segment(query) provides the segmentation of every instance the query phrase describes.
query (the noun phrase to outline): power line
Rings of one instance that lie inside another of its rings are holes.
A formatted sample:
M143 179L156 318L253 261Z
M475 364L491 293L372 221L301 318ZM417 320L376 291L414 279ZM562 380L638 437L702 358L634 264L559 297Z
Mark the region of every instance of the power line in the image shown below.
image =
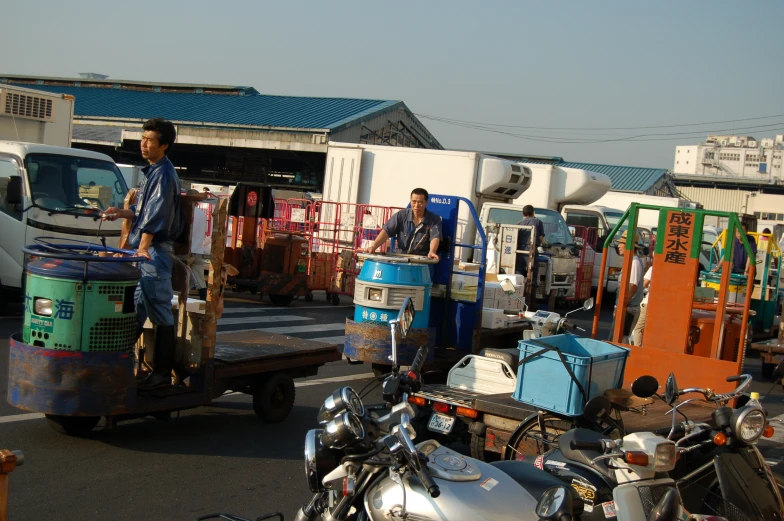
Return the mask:
M641 134L616 138L599 139L581 138L570 138L554 136L522 134L468 123L459 123L439 118L429 118L435 121L450 125L515 137L532 141L567 144L585 144L619 142L671 141L676 140L697 138L712 133L747 131L764 131L768 132L781 130L784 125L782 121L767 125L721 129L705 129L697 131L666 133L655 133ZM665 138L660 136L674 136Z
M667 125L644 126L628 127L553 127L531 126L488 123L454 119L416 113L414 114L418 117L447 122L494 127L513 128L537 130L581 130L585 131L606 130L641 130L667 128L674 128L728 123L732 123L784 117L784 114L740 119L715 121L698 123L691 123Z

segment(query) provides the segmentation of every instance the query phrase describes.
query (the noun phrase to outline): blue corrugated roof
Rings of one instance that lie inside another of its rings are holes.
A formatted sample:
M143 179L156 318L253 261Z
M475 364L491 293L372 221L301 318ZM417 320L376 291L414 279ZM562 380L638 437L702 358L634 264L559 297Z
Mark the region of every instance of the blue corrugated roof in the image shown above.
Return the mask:
M574 162L563 162L558 163L559 167L576 168L606 174L611 180L611 190L616 191L639 192L644 193L660 180L666 173L668 169L625 166L607 165L590 163Z
M332 98L277 96L257 94L242 95L210 94L186 92L157 92L121 89L71 86L19 84L25 87L56 93L73 95L75 99L75 115L83 117L100 117L137 120L159 117L178 122L192 122L202 124L244 125L266 127L321 129L332 130L349 122L391 110L402 103L398 101L342 98Z

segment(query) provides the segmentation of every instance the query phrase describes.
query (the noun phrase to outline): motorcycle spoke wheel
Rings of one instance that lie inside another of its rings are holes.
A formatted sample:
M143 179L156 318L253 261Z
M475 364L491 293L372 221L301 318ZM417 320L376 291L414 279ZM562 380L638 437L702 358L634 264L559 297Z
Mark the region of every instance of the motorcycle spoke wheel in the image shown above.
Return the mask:
M541 420L537 417L529 420L512 435L504 455L506 460L513 460L525 457L540 455L556 447L558 438L564 433L576 427L574 422L559 416L551 414L543 414Z

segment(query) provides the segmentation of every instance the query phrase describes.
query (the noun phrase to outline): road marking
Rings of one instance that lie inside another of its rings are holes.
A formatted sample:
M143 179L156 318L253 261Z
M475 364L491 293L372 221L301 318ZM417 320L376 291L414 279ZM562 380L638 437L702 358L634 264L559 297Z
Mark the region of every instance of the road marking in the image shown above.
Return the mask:
M339 344L345 344L345 336L332 336L330 337L322 337L309 339L307 340L312 340L321 342Z
M294 306L287 308L261 306L257 307L238 307L224 308L223 314L240 313L253 313L258 312L279 311L284 309L297 312L296 311L307 309L319 309L326 310L338 308L342 308L355 307L352 305L345 305L331 306L326 304L319 306Z
M44 418L46 415L39 413L26 413L24 414L11 415L0 417L0 423L8 423L29 420Z
M375 375L372 373L362 373L364 374L348 375L335 377L331 377L314 380L308 380L295 382L295 387L303 387L319 385L336 382L341 382L371 378Z
M367 379L373 377L374 373L364 373L362 374L349 375L334 377L329 377L320 379L297 381L295 383L295 387L305 387L314 386L338 382L344 382ZM45 414L35 413L25 413L0 417L0 423L10 423L44 418ZM243 394L234 392L222 395L221 398L234 395Z
M315 320L312 318L293 315L275 315L273 316L260 316L246 317L222 318L218 320L218 326L219 326L254 323L288 322L299 321L310 321Z
M339 323L317 324L298 326L285 326L279 327L257 328L245 329L229 331L222 331L218 332L219 335L224 334L252 331L258 331L282 334L291 334L343 330L345 329L345 325L344 321Z

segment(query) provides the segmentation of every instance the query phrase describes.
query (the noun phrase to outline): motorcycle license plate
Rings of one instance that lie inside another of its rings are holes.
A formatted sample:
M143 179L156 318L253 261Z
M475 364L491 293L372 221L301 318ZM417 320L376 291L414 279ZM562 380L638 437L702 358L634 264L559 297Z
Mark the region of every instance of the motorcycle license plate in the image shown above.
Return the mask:
M454 417L434 412L431 416L428 425L428 430L444 434L448 434L452 429L455 421Z

